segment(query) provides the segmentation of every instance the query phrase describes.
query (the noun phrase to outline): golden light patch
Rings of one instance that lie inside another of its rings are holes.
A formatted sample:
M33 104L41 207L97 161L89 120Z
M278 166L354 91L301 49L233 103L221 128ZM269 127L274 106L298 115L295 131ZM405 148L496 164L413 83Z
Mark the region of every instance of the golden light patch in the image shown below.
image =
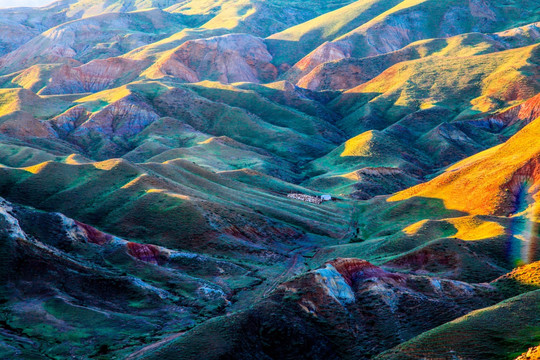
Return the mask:
M500 236L505 234L505 228L498 223L484 220L474 216L468 216L466 217L447 219L446 221L455 226L458 231L454 236L462 240L473 241L496 237Z
M215 139L215 137L211 137L203 141L196 143L199 145L208 144L212 143Z
M82 161L81 156L77 154L72 154L67 157L66 158L64 161L66 164L75 165L79 165L85 163L85 161Z
M106 90L90 95L77 100L74 102L81 103L97 101L104 101L108 103L112 103L117 101L131 94L131 91L125 86L109 90Z
M425 110L430 109L436 106L436 104L432 102L425 102L420 105L420 109Z
M24 71L13 79L12 82L17 84L21 86L26 89L30 89L41 81L42 71L40 67L36 65L31 67Z
M122 162L122 160L118 159L111 159L105 161L94 163L93 166L98 169L105 170L110 170Z
M149 189L145 192L149 194L152 193L158 193L166 195L171 197L176 198L183 200L191 200L191 197L184 195L176 193L171 192L165 189Z
M8 89L0 89L0 116L4 116L21 109L21 105L18 96L18 90Z
M349 179L347 180L358 181L362 178L361 177L357 171L356 171L345 174L339 175L339 177Z
M120 188L125 189L130 188L135 186L149 176L147 175L149 174L141 174Z
M408 235L414 235L418 233L424 226L429 220L422 220L409 226L403 229L402 231Z
M357 136L347 141L344 146L345 146L344 151L341 153L340 157L355 156L369 156L371 153L371 141L374 136L373 131L368 131Z
M43 170L48 164L52 163L52 161L49 161L45 162L28 167L23 168L23 170L27 171L33 174L37 174Z

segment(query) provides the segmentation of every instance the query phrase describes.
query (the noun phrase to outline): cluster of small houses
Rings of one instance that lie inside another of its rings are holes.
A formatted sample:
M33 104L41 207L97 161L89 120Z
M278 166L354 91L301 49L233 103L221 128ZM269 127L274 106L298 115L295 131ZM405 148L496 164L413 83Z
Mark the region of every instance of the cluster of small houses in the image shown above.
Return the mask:
M333 200L331 195L327 195L315 196L298 193L289 193L286 197L291 198L298 200L316 204L320 204L324 201L329 201Z

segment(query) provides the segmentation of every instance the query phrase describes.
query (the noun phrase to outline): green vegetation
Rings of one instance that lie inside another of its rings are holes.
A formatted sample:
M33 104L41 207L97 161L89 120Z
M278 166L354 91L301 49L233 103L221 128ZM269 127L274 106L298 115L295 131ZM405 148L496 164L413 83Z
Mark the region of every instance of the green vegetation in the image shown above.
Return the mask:
M82 0L63 2L42 9L0 10L0 276L0 358L125 358L129 359L208 358L411 359L422 358L513 359L539 343L539 257L540 119L539 6L534 0L365 0L301 1L277 0L132 0L112 1ZM330 197L317 204L286 196L291 193Z

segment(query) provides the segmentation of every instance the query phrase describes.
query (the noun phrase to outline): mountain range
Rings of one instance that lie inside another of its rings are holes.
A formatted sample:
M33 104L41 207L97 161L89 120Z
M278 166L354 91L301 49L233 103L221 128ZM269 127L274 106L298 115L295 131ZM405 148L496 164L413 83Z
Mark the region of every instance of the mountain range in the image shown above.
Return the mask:
M62 0L47 6L0 9L0 318L0 358L16 359L537 359L540 339L540 3L531 0Z

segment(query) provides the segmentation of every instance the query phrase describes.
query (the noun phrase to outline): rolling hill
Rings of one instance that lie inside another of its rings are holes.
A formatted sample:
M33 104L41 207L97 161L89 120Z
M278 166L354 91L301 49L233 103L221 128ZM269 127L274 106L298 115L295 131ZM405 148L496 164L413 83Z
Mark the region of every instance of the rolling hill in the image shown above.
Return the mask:
M531 359L538 351L539 338L540 182L540 6L533 0L306 0L62 0L45 7L0 9L0 306L0 358L13 359L437 359Z

